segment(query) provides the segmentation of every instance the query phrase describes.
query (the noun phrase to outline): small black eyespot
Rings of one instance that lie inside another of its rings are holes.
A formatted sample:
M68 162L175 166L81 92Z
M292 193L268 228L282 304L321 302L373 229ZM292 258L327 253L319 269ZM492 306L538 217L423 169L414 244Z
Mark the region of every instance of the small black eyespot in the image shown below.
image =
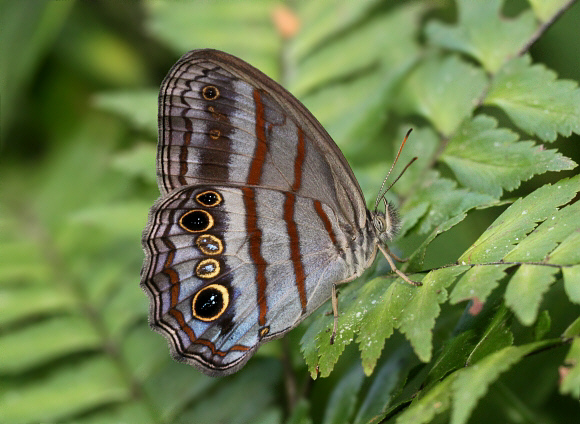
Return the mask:
M222 199L220 195L214 191L210 190L201 193L196 196L196 200L202 205L208 207L212 207L216 206L221 203Z
M192 308L193 316L198 319L204 321L212 321L220 317L226 309L229 303L229 294L227 290L224 286L217 284L211 284L211 285L201 289L194 297L192 304Z
M209 100L214 100L218 98L220 94L218 88L212 85L207 85L209 86L205 86L202 90L202 95L204 99Z
M199 209L195 209L190 211L186 213L180 218L179 223L181 227L187 231L195 233L205 231L212 227L214 223L212 216L208 212Z

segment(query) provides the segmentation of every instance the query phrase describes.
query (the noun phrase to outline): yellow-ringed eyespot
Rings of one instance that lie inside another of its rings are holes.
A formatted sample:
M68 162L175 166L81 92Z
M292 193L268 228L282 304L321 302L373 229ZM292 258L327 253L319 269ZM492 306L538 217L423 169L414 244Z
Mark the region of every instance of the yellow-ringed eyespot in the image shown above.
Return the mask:
M194 209L185 213L179 220L179 225L185 230L192 233L197 233L206 231L211 228L214 224L214 220L210 213L204 210L198 209Z
M259 334L260 338L264 337L265 336L269 333L271 327L267 326L265 327L264 327L259 330Z
M217 276L220 271L220 263L216 259L212 259L208 258L209 259L204 259L199 262L195 269L195 275L200 278L207 279L213 278Z
M213 207L219 205L223 200L221 196L218 192L212 190L208 190L203 192L196 195L195 198L197 202L206 207Z
M209 136L214 140L218 140L221 135L221 131L218 129L212 129L209 132Z
M205 100L213 100L217 99L220 95L219 89L213 85L209 85L202 88L202 95Z
M215 110L216 109L212 106L209 106L207 109L212 115L213 118L218 121L223 121L227 120L227 116L226 115Z
M192 308L193 316L197 319L207 322L213 321L219 318L225 311L230 301L230 297L227 288L219 284L211 284L199 290L195 295L192 302Z
M217 237L211 234L205 234L198 236L195 242L198 247L204 254L209 255L220 255L223 251L223 244L221 240Z

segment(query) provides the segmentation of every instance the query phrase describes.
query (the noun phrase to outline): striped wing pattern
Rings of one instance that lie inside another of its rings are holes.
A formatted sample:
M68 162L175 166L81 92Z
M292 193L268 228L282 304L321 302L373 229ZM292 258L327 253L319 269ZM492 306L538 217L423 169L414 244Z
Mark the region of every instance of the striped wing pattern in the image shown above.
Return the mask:
M360 188L340 151L312 115L293 97L277 84L244 62L227 54L211 50L189 52L176 63L162 84L159 101L158 182L162 195L151 210L143 238L146 256L142 273L142 285L151 298L150 323L169 340L173 355L212 375L230 374L243 366L261 342L283 335L330 297L332 284L349 280L359 275L374 257L376 240ZM219 311L208 320L202 315L204 310ZM211 193L211 204L203 200L204 193Z

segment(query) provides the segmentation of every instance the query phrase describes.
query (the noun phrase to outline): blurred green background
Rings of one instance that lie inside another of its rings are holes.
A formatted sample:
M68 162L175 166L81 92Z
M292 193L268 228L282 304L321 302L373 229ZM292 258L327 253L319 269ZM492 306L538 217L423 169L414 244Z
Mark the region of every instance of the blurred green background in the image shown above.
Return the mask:
M0 403L2 422L189 422L280 422L291 415L298 423L309 407L301 398L307 397L313 422L342 422L325 412L331 391L339 381L356 388L363 384L362 375L347 373L359 354L351 345L331 378L310 382L299 347L304 325L283 339L264 346L243 371L224 380L212 379L170 359L166 342L146 326L148 303L138 284L143 254L139 243L149 207L158 196L155 177L157 91L163 77L179 56L191 49L213 47L237 55L279 81L307 105L335 139L351 163L369 201L373 200L401 139L402 128L425 126L425 119L396 108L397 84L420 58L433 53L424 35L425 22L435 19L453 23L458 13L452 1L215 1L128 1L4 0L0 3L1 53L0 256ZM530 49L534 62L544 63L562 79L580 80L580 8L576 3ZM471 213L465 221L436 240L428 251L426 268L455 261L500 212L490 209ZM541 185L578 172L541 174L505 197L517 197ZM579 163L579 135L549 145ZM554 422L559 407L568 414L577 406L559 398L551 398L553 403L541 422ZM527 1L509 0L502 10L510 18L529 8ZM400 244L402 256L410 253L421 240L411 237ZM510 121L500 112L481 107L507 127ZM387 342L409 349L400 334ZM406 147L415 155L412 137ZM439 170L445 175L451 174L444 166Z

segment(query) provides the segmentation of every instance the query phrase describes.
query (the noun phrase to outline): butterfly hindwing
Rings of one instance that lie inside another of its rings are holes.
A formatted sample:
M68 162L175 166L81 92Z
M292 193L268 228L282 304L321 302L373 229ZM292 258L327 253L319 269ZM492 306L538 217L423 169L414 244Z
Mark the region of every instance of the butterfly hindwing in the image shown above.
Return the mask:
M279 190L231 185L194 185L178 189L160 199L150 213L149 225L144 235L148 265L143 271L144 286L152 298L151 323L170 340L175 356L215 374L234 372L247 361L259 343L284 334L329 298L332 283L347 279L353 272L347 263L357 259L341 256L341 248L349 242L339 230L338 220L331 208L314 199ZM291 214L290 225L287 218Z

